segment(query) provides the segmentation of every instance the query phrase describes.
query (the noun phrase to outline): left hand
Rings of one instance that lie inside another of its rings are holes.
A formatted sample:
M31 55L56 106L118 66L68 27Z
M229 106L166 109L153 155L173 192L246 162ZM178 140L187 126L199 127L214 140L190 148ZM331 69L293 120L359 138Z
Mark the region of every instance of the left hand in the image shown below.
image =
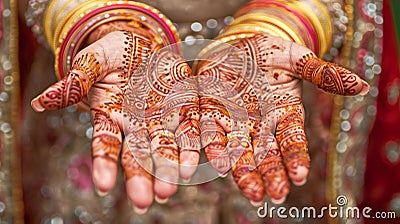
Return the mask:
M308 80L323 90L333 94L346 95L367 94L369 85L352 72L333 63L329 63L317 58L313 52L307 48L281 38L263 34L258 34L252 37L238 40L230 47L215 52L206 57L206 61L201 64L198 70L199 79L201 141L211 165L222 175L226 174L231 167L233 176L238 186L243 193L251 202L258 203L262 201L266 192L274 203L282 203L289 192L289 179L296 185L301 185L305 183L310 167L310 160L304 126L304 111L302 103L302 80Z

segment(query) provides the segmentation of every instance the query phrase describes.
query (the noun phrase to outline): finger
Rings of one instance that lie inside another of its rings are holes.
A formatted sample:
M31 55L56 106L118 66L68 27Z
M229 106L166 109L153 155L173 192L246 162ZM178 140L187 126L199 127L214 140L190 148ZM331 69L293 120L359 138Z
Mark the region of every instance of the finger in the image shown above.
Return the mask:
M102 194L106 193L112 189L115 184L116 180L117 172L117 162L121 147L121 133L118 124L113 120L109 114L101 110L96 109L92 109L91 111L93 119L93 124L94 128L92 142L93 171L93 176L94 182L98 189Z
M175 137L180 150L179 157L179 170L180 176L184 181L189 181L192 176L195 172L200 158L200 132L198 123L199 117L198 106L192 108L186 108L184 113L186 117L184 121L180 123L175 133Z
M151 204L152 204L154 196L153 191L153 183L151 174L153 165L150 153L150 144L147 139L148 135L146 129L141 129L141 130L127 135L123 146L122 159L122 166L125 174L126 184L126 188L128 197L133 203L135 207L135 211L138 213L144 213Z
M369 89L368 83L363 80L358 76L354 73L334 63L326 62L318 58L316 58L314 54L306 54L299 58L296 64L297 73L304 79L311 82L321 89L327 92L335 94L344 95L355 95L359 94L364 95L368 93Z
M276 204L280 204L284 202L288 193L290 189L290 185L283 162L283 158L276 140L272 133L270 133L262 136L260 135L253 137L254 156L258 172L259 172L261 176L264 183L264 187L267 194L270 198L272 202Z
M64 108L77 103L81 101L87 94L90 88L98 77L100 76L100 64L93 53L80 53L75 60L70 72L62 79L48 88L44 92L34 99L32 100L31 104L33 109L38 112L41 112L45 110L56 110Z
M263 182L260 175L258 174L253 157L253 149L251 144L251 140L250 135L242 131L234 131L227 134L229 140L227 144L227 148L229 155L231 159L232 169L232 174L236 183L241 191L250 201L254 205L258 205L262 203L265 192L264 189Z
M200 100L200 118L201 144L205 151L207 158L210 163L216 170L220 176L226 176L231 167L231 163L226 146L227 142L226 132L231 132L231 117L233 113L243 114L244 109L232 102L232 96L236 96L237 94L232 93L232 88L228 81L224 81L221 77L222 75L220 70L221 68L214 61L210 60L202 64L199 71L198 81Z
M179 125L175 131L175 140L179 148L179 169L180 177L186 182L188 182L196 170L200 157L200 141L199 118L199 100L196 83L194 79L187 79L187 80L180 82L174 87L174 91L166 101L170 102L174 100L182 102L173 107L176 109L170 112L179 114ZM164 123L170 123L169 121Z
M214 167L220 176L226 176L231 167L228 152L226 148L227 139L226 134L224 130L220 124L216 123L213 117L211 112L203 111L202 113L202 117L200 121L201 139L201 144L205 151L205 154L212 167Z
M369 91L369 85L354 73L334 63L326 62L316 57L316 56L310 49L290 41L285 40L281 38L272 36L265 34L260 34L242 41L241 44L246 45L245 50L252 53L249 55L257 55L255 59L257 63L263 71L271 71L271 65L275 65L283 71L290 71L297 78L301 78L311 82L323 90L333 94L348 95L355 95L359 94L364 95Z
M156 195L156 200L160 203L166 202L171 195L175 193L177 189L177 185L179 177L179 163L178 165L179 157L178 147L174 140L174 134L169 130L156 129L150 134L152 149L152 157L154 162L155 174L156 177L154 185L154 191Z
M278 123L276 131L276 138L283 156L284 163L290 178L295 185L303 185L306 181L310 166L310 158L308 152L307 141L304 129L304 111L299 99L297 97L293 99L293 105L280 108L282 106L277 103L277 109L278 113L286 110L278 120Z

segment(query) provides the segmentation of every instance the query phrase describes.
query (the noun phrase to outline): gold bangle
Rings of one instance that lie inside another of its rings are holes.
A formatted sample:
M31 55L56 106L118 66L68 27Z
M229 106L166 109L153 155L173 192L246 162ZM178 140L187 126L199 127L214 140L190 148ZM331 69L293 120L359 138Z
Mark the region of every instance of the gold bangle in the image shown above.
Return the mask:
M323 56L328 49L332 41L332 28L333 30L332 24L330 20L329 13L324 6L316 0L309 0L310 3L314 3L316 6L313 8L318 8L321 13L320 18L314 10L309 10L313 7L309 5L302 1L291 1L294 8L302 12L309 20L312 24L316 32L319 46L318 56ZM323 24L326 20L326 22L323 26Z
M76 7L65 17L59 23L54 31L54 38L52 43L49 43L53 50L54 52L62 43L62 42L65 38L68 32L72 27L75 24L86 14L94 9L98 8L103 7L106 5L106 1L100 1L90 1L86 2L78 7Z
M259 26L266 29L270 28L274 30L271 30L271 31L284 39L290 40L295 42L304 46L306 44L300 34L295 32L296 29L293 28L286 23L282 21L278 18L274 16L270 15L266 15L261 13L252 13L250 14L241 16L236 19L235 20L234 24L239 23L237 24L244 23L247 21L255 21L246 24L253 24L257 26ZM271 28L276 26L276 29Z
M49 6L46 10L45 28L46 38L56 57L56 71L58 78L62 78L69 69L70 63L79 48L88 34L98 26L107 22L118 20L138 23L145 29L147 29L155 42L162 45L175 44L179 38L177 31L172 22L156 9L143 3L131 1L119 1L91 0L70 5L66 4L65 1L58 0L54 0L50 2ZM174 45L177 52L180 52L179 45ZM59 21L55 22L50 19L51 15Z

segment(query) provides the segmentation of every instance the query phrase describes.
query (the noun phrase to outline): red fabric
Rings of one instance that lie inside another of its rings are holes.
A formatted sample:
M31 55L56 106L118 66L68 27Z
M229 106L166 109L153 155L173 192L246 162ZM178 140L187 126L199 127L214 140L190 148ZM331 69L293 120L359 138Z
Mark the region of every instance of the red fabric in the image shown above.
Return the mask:
M400 84L399 61L399 54L395 36L394 25L389 0L384 0L383 17L384 17L383 32L382 73L379 78L379 94L377 100L377 110L376 119L369 137L369 142L367 152L367 158L365 175L364 196L363 206L369 206L375 211L390 211L390 203L395 194L400 192L400 163L394 164L389 161L386 157L385 149L389 140L400 144L400 120L399 99L394 105L390 105L388 101L388 89L392 84L396 82ZM373 219L367 219L364 223L391 223L384 219L379 220Z

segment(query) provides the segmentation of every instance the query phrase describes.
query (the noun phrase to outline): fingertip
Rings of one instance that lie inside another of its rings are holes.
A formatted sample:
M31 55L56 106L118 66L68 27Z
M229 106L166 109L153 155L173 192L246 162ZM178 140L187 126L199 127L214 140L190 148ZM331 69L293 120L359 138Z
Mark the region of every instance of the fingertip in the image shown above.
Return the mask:
M258 207L262 206L263 202L263 200L259 201L256 201L250 200L250 204L254 206L254 207Z
M94 183L98 190L98 192L102 192L99 194L105 194L111 190L114 186L116 181L117 171L117 165L113 162L110 161L103 158L95 158L93 161L93 179Z
M39 98L40 98L40 95L38 96L31 101L31 106L34 110L34 111L38 112L42 112L46 109L41 105Z
M169 198L160 198L157 194L155 197L155 201L160 204L164 204L168 202Z
M144 208L139 208L141 207L134 206L134 212L137 214L141 215L145 214L148 210L148 207Z
M362 88L359 94L362 96L366 95L369 91L370 90L370 86L366 81L362 80Z
M144 214L139 212L144 212L143 210L148 208L152 203L154 198L152 186L152 180L151 180L144 176L140 176L139 175L131 177L127 180L126 181L126 185L128 197L133 203L139 214Z
M286 199L286 194L284 197L278 198L271 198L271 202L275 204L282 204Z
M255 172L248 173L243 176L238 176L237 172L233 173L235 180L239 188L245 197L247 198L254 203L262 202L264 198L265 192L264 186L260 176Z
M289 176L292 181L294 185L299 186L301 186L305 184L307 180L307 175L308 177L309 170L307 167L303 166L298 166L296 169L289 172Z
M194 151L184 151L180 153L180 164L179 168L180 176L182 180L190 180L190 179L194 174L196 171L200 156L198 152Z
M165 203L168 198L174 194L177 190L177 186L176 184L168 183L164 181L157 179L155 180L154 191L156 195L155 198L157 202L161 203Z
M95 186L95 190L98 196L102 197L106 197L104 196L108 195L109 192L105 191L107 192L104 192L100 190L96 187Z

